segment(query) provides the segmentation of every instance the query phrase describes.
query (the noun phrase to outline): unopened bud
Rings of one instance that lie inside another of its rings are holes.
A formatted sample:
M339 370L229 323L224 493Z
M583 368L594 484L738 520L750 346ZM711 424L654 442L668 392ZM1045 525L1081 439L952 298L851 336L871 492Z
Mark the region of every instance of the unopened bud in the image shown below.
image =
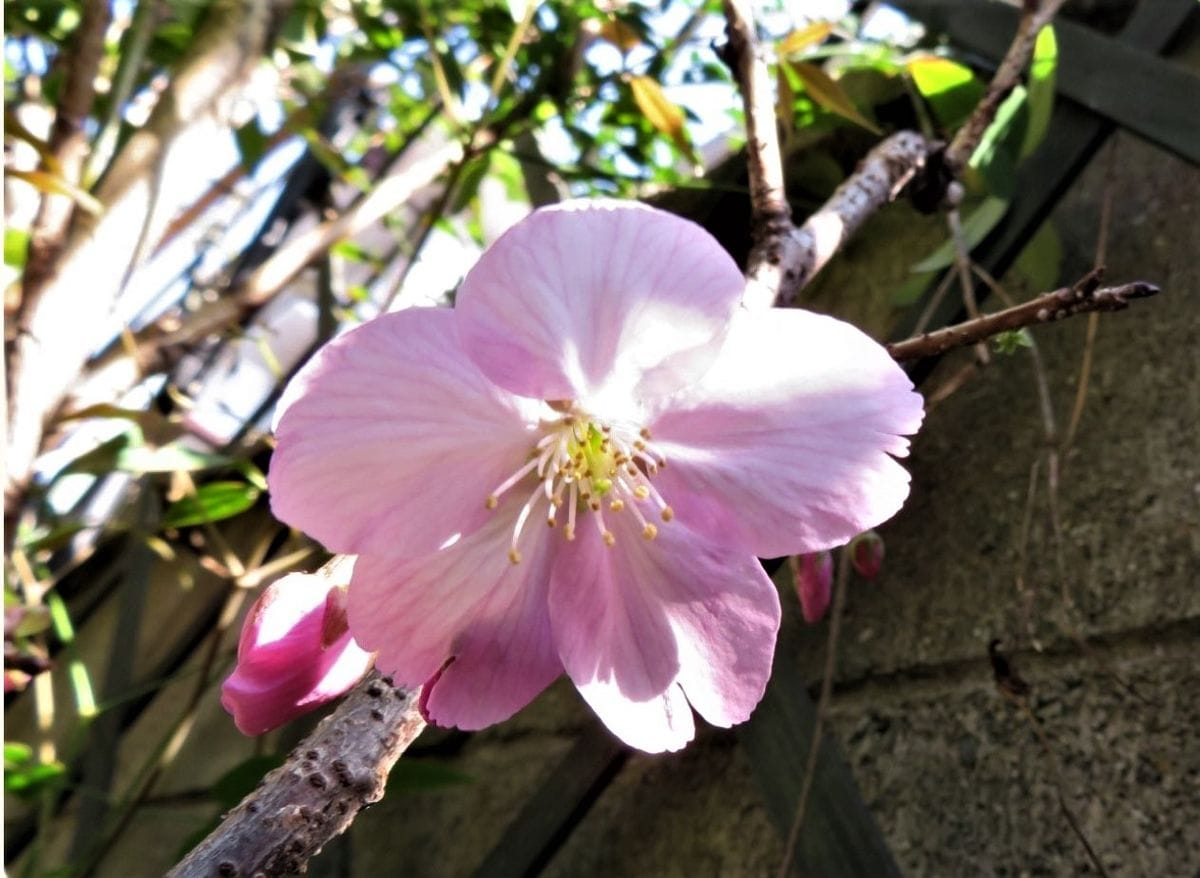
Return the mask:
M833 579L833 559L829 550L814 553L789 557L789 565L793 575L793 580L800 602L804 620L810 624L820 621L828 609L831 598Z
M862 577L868 580L873 580L877 578L881 571L885 553L884 541L874 530L861 533L853 539L849 545L850 561L855 571Z

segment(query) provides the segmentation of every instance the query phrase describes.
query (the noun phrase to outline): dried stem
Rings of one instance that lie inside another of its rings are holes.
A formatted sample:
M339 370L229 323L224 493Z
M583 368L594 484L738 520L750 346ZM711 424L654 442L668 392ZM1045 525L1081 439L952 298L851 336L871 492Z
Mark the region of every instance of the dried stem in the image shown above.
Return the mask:
M814 778L822 740L823 726L832 697L833 679L835 675L837 650L850 570L850 554L848 546L840 551L835 581L832 607L830 613L830 623L821 691L817 707L815 723L795 816L786 841L784 855L778 872L779 878L785 878L790 872L801 830L803 826L807 804Z
M1082 313L1119 311L1126 309L1131 301L1155 295L1161 291L1156 285L1139 281L1114 287L1098 288L1099 273L1091 272L1075 285L1044 294L1029 301L1004 310L888 345L887 349L895 360L904 361L939 355L954 348L979 342L999 333L1038 324L1048 323Z

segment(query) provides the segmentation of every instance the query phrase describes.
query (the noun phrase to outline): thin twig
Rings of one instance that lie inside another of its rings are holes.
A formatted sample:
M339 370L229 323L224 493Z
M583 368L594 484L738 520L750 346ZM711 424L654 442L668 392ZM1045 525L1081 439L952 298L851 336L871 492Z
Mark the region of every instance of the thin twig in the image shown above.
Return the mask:
M838 566L835 580L823 680L817 708L814 728L795 816L787 837L784 854L778 873L779 878L786 878L790 871L801 830L803 826L807 804L814 778L822 741L823 726L831 701L841 623L845 603L850 566L849 548L843 548L839 554Z
M1082 417L1089 385L1096 337L1099 323L1098 315L1092 313L1088 320L1076 394L1062 446L1064 458L1072 446ZM1107 180L1101 208L1099 228L1092 269L1097 270L1106 263L1107 247L1113 204L1115 161L1115 151L1110 144L1107 157Z
M1120 311L1128 307L1131 301L1157 295L1161 290L1153 284L1138 281L1117 286L1097 289L1090 276L1072 287L1064 287L1005 310L888 345L887 350L895 360L904 361L939 355L954 348L972 344L1003 332L1046 323L1083 313Z

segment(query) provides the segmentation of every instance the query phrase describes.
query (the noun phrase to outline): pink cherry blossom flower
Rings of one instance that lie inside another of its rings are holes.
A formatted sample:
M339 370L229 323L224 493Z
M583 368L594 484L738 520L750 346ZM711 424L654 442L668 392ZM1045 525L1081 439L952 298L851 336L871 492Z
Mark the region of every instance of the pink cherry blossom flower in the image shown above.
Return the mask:
M700 226L633 202L578 202L537 211L503 235L465 276L454 308L387 313L333 341L315 356L288 387L277 413L277 448L269 474L274 513L336 551L359 555L348 595L352 634L400 684L423 684L426 715L438 724L477 729L510 717L564 671L607 726L629 744L650 752L679 749L694 735L692 709L723 728L746 720L768 681L780 614L779 596L755 557L820 551L892 516L908 494L908 475L896 461L922 418L922 403L882 347L848 324L800 310L747 311L739 305L745 280L725 251Z
M801 604L802 614L805 621L811 624L821 621L827 611L831 601L833 581L833 558L829 550L790 557L789 562L795 588Z
M254 604L245 620L239 641L237 666L222 686L221 704L232 714L239 730L248 735L262 734L347 692L370 668L371 656L356 644L346 624L345 587L336 587L321 575L291 574L270 585Z

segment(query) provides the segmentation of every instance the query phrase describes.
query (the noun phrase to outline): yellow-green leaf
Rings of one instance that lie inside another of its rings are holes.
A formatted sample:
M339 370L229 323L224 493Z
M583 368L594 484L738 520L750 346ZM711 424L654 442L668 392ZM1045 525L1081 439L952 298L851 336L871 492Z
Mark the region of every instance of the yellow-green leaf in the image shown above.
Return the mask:
M789 62L792 68L802 81L809 96L821 107L856 124L876 134L882 134L877 126L864 116L837 82L833 79L819 66L806 62Z
M601 24L598 32L599 36L615 46L624 53L642 44L641 36L628 24L620 19L612 18Z
M1058 51L1054 27L1047 24L1038 34L1031 63L1028 86L1029 110L1029 119L1020 151L1021 158L1031 154L1042 141L1049 126L1054 105Z
M823 42L833 32L833 23L828 21L818 21L791 32L778 43L778 53L782 58L799 52L810 46Z
M61 195L71 198L81 208L94 215L99 215L104 209L98 200L80 188L70 183L60 176L44 171L35 170L31 171L13 170L6 170L7 177L24 181L42 192Z
M965 120L983 95L985 87L968 67L948 58L923 53L908 60L906 70L920 94L929 104L939 123L946 129L956 128Z
M630 79L630 85L635 102L642 113L654 128L671 139L679 150L695 160L685 126L685 116L682 110L668 99L657 82L653 78L646 76L635 76Z

